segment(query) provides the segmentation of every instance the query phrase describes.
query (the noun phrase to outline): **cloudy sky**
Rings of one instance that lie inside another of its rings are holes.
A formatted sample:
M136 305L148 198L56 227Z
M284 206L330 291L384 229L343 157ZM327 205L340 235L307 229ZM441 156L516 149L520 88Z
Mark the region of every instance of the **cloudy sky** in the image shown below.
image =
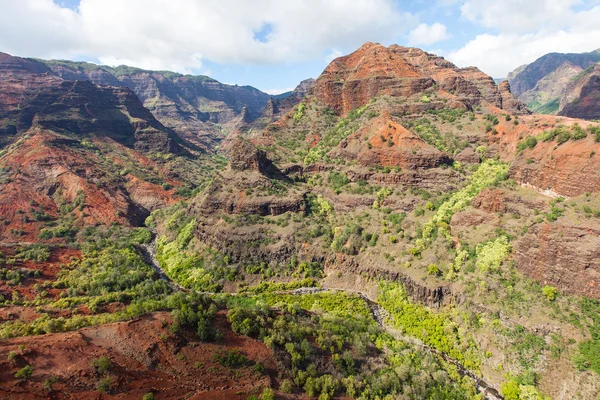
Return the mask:
M81 60L111 65L125 64L150 69L164 69L187 73L208 75L225 83L248 84L271 93L286 91L307 77L317 77L330 60L338 56L350 53L366 41L420 47L445 57L460 66L475 65L494 77L502 77L521 64L528 63L549 52L584 52L600 48L600 0L421 0L413 1L391 0L0 0L0 51L19 56Z

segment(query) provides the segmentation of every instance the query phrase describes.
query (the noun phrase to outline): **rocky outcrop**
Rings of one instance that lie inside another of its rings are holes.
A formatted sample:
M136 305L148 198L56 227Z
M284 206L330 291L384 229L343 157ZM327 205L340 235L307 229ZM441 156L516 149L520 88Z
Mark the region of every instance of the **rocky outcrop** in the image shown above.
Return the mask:
M454 155L454 160L463 163L473 164L477 164L481 162L481 156L471 147L467 147L464 149L455 156Z
M596 298L600 298L600 230L585 226L578 226L572 225L566 223L543 224L535 225L529 229L527 234L516 243L514 255L515 262L519 270L528 276L546 284L557 287L562 291L572 294Z
M180 148L175 139L175 135L163 126L141 103L134 93L127 88L108 86L99 86L87 81L66 81L52 75L39 63L5 55L0 60L0 124L3 132L15 134L24 132L34 127L79 136L104 135L138 151L169 153L179 152Z
M381 115L342 141L337 148L333 149L330 156L355 161L364 166L369 167L381 166L386 167L398 167L412 170L419 169L435 168L445 164L451 164L451 158L446 154L429 145L418 136L405 128L398 122L390 117L386 112Z
M89 151L76 140L38 128L29 132L18 144L10 146L0 160L0 168L6 172L0 186L0 211L5 223L0 225L0 239L6 241L39 241L39 231L46 226L48 220L56 220L61 223L72 221L73 226L108 225L114 223L133 226L141 225L150 212L174 202L174 190L166 190L158 184L145 181L130 175L124 176L105 167L105 161L99 152ZM115 141L108 141L105 148L112 153L111 162L123 163L118 154L127 154L128 150ZM68 224L56 236L48 235L41 240L63 240L70 237ZM150 160L138 154L134 160L143 165L153 165ZM147 173L151 178L158 179L157 173ZM65 208L72 209L67 216L63 215ZM45 216L40 219L36 214ZM97 137L97 141L106 140Z
M343 115L353 109L365 104L378 95L387 95L408 98L415 95L421 95L425 92L442 90L449 93L468 107L481 104L482 101L503 109L503 96L491 77L486 75L476 68L472 67L460 69L448 61L442 58L415 48L409 48L393 45L387 48L379 44L367 43L350 55L338 58L329 65L315 83L313 92L317 99L338 113ZM514 105L507 101L504 109L513 114L517 114L527 111L521 108L508 108ZM415 99L418 103L420 97Z
M95 84L126 87L132 90L142 102L163 125L174 130L182 137L208 149L214 149L222 138L222 128L228 133L239 127L240 121L248 124L260 116L270 96L250 86L227 85L205 76L193 76L164 71L150 71L124 66L114 68L85 63L62 61L42 61L54 74L68 80L89 80Z
M569 82L561 99L559 115L577 118L592 120L600 119L600 62L586 70Z
M383 280L403 283L407 294L412 301L434 308L438 308L445 305L462 303L464 300L462 295L453 293L452 289L448 286L435 286L431 287L420 283L402 272L395 270L395 271L375 265L364 265L356 258L339 253L328 258L325 262L325 266L326 270L359 276L365 276L373 280Z
M527 149L515 157L509 169L510 176L522 185L534 187L541 191L569 197L600 190L600 158L596 153L600 153L600 144L596 143L592 135L587 138L575 141L569 141L558 146L555 142L540 142L532 149Z
M257 121L262 124L263 128L266 123L274 121L285 115L292 110L295 106L301 102L314 86L315 80L311 78L303 81L292 91L276 96L270 97L265 106L262 113L262 121Z
M507 110L513 110L513 113L520 115L529 114L530 112L525 104L514 96L511 91L510 83L505 80L499 84L498 89L500 91L501 101L501 108Z
M289 186L292 181L276 167L267 157L266 153L247 140L238 138L232 144L229 155L230 161L229 168L219 177L215 178L210 187L205 191L205 195L195 200L192 206L192 212L208 216L216 213L237 214L248 214L264 216L269 215L273 216L283 214L287 212L304 212L306 208L305 193Z
M516 96L519 97L536 86L538 82L562 66L566 63L581 68L582 70L587 68L595 63L600 61L600 50L595 52L576 54L578 53L549 53L539 58L532 63L524 67L520 67L518 73L509 75L509 81L512 89Z

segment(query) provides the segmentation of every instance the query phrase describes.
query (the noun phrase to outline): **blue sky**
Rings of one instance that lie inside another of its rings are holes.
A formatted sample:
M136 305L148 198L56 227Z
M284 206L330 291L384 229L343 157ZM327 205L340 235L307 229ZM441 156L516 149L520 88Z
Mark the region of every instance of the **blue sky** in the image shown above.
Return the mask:
M187 73L208 75L225 83L248 85L273 93L290 89L307 77L317 77L333 57L350 53L366 41L419 47L447 58L462 67L474 65L495 77L503 77L511 70L548 52L578 52L591 51L600 46L600 0L442 0L420 1L380 0L252 0L87 0L0 0L3 11L0 17L4 35L0 35L0 51L21 56L83 60L112 65L126 64L149 69L167 69Z

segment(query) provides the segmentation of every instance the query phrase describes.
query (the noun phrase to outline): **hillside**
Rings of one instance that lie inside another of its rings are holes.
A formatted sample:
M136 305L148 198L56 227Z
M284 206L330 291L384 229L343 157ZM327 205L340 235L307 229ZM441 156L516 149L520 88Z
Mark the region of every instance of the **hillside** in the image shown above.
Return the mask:
M593 65L600 61L600 50L588 53L575 54L549 53L532 63L521 67L509 74L508 79L516 96L530 107L533 111L544 114L561 115L577 118L594 119L594 110L597 104L588 93L595 93L593 82L589 88L583 90L583 95L586 99L581 98L581 89L588 84L588 80L582 78L589 75L594 69Z
M184 75L167 71L149 71L131 67L121 66L115 68L87 63L51 60L37 60L58 76L69 81L88 80L95 84L127 87L135 93L144 105L162 124L178 133L181 137L211 151L233 130L260 117L270 96L250 86L226 85L206 76Z
M0 161L4 167L0 287L4 302L0 312L1 394L29 398L58 396L116 398L139 397L151 398L330 399L596 399L600 393L600 124L564 116L537 115L512 94L509 81L498 83L475 67L461 68L422 49L366 43L351 54L333 60L315 81L307 81L286 97L268 99L262 116L231 129L214 155L199 151L147 112L128 88L65 80L37 61L4 57L8 65L21 65L4 79L0 91L4 146Z

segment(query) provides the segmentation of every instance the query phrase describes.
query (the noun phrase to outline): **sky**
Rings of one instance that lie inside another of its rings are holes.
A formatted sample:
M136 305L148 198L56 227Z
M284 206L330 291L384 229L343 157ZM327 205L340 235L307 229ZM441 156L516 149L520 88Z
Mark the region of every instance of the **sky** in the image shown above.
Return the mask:
M351 53L367 41L417 47L444 57L461 67L475 66L495 78L501 78L520 65L531 62L548 52L588 52L600 47L600 0L316 0L0 0L0 51L17 56L85 61L114 66L123 64L148 69L171 70L176 72L210 76L224 83L254 86L273 95L290 90L302 80L311 77L316 78L333 58Z

